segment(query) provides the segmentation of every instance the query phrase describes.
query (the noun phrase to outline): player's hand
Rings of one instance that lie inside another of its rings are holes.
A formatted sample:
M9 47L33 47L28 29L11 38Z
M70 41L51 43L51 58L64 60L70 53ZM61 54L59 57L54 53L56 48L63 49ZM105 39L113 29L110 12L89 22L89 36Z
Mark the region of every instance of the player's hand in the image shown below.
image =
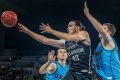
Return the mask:
M89 14L89 8L87 6L87 2L85 0L84 7L84 13L85 15Z
M48 23L47 25L43 23L42 22L40 26L39 24L40 28L39 29L43 31L41 33L47 32L48 33L52 33L53 31L53 30L49 25Z
M55 52L56 51L52 50L48 53L48 61L53 62L55 60L56 56L55 55L54 56Z
M27 33L29 30L27 27L20 23L18 23L18 28L20 33L21 32Z

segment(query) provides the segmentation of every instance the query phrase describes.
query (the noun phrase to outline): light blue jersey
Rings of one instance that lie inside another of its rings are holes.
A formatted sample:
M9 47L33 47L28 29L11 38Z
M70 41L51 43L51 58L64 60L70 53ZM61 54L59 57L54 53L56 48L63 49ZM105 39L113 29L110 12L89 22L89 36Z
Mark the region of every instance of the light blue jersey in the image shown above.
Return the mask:
M112 50L107 50L103 48L102 43L100 43L95 51L95 53L93 59L94 68L95 68L97 74L104 80L120 80L120 64L118 52L118 47L115 41L114 42L114 38L113 40L115 45L115 48Z
M45 80L60 80L65 76L69 69L69 66L67 64L64 68L58 61L53 62L56 64L56 68L57 68L55 72L52 74L50 74L46 72L45 76Z

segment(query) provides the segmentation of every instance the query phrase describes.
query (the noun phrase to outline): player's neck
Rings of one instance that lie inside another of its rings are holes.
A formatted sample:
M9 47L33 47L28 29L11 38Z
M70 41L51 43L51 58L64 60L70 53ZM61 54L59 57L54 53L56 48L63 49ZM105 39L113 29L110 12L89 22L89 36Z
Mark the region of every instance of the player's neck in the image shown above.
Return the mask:
M66 60L58 60L59 64L60 63L64 68L66 64Z

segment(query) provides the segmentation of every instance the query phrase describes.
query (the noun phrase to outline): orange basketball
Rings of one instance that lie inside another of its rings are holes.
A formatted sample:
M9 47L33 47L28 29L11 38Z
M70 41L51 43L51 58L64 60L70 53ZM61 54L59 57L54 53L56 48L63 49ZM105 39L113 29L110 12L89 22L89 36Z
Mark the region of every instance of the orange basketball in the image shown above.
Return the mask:
M14 27L17 23L18 19L16 13L12 11L4 11L1 16L1 20L2 24L6 27Z

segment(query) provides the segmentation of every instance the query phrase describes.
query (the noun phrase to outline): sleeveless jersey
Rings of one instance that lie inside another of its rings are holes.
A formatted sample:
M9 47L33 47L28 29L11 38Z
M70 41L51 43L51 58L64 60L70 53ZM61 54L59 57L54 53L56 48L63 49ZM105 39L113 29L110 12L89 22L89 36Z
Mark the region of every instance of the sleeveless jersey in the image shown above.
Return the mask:
M55 72L51 74L50 75L47 71L45 75L45 80L60 80L65 76L69 69L69 66L67 65L66 64L64 68L58 61L53 62L56 64L56 68L57 68Z
M112 50L107 50L103 48L102 43L100 43L95 51L95 53L93 59L94 66L98 75L104 80L120 80L120 64L118 52L118 48L116 43L114 39L113 38L114 45L115 43L115 48Z
M65 41L65 46L68 53L69 59L70 70L77 72L81 72L81 70L85 70L89 71L89 70L90 64L89 66L90 62L89 59L90 61L90 46L85 45L82 41L77 42L73 41Z

